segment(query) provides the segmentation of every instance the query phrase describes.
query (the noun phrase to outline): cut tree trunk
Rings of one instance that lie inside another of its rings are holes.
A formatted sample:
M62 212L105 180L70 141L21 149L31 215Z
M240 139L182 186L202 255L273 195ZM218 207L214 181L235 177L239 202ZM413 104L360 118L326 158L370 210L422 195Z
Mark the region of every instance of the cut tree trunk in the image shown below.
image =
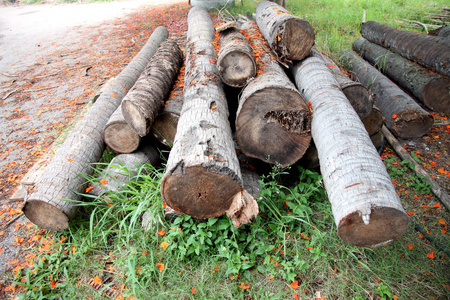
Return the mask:
M321 172L332 209L339 236L345 241L353 245L374 247L385 244L397 238L408 229L408 217L403 208L391 180L381 159L374 147L360 119L339 87L337 81L321 59L317 57L310 57L296 65L293 70L296 83L304 98L311 103L314 116L311 129L314 141L318 151Z
M344 94L350 102L353 107L357 113L361 120L363 120L369 116L370 114L375 100L371 92L363 85L359 82L351 80L349 77L347 72L340 69L340 68L332 59L325 55L323 55L314 48L313 49L314 55L320 55L338 82Z
M294 60L301 60L310 54L315 41L315 35L314 30L311 25L307 20L291 15L285 8L273 2L267 1L262 1L257 5L256 12L256 21L263 36L282 62L288 62Z
M103 139L108 147L117 153L131 153L135 151L139 146L141 141L141 137L131 128L125 120L123 116L121 107L120 105L113 114L112 114L104 128L103 133Z
M236 121L236 140L242 152L249 157L253 157L272 164L278 163L284 166L291 165L301 158L310 144L311 136L310 129L311 115L309 107L276 60L261 35L254 22L247 22L243 27L255 52L258 66L258 76L243 89L239 102Z
M160 159L159 154L155 148L149 144L143 145L136 151L132 153L120 154L113 158L109 165L101 172L97 179L99 183L98 185L90 186L93 188L88 192L90 194L98 196L107 192L115 192L119 191L129 182L133 180L145 164L155 165Z
M367 62L350 49L345 49L340 54L340 61L357 79L374 93L376 98L376 106L382 111L387 127L397 136L405 139L410 138L420 137L428 132L433 124L433 117L423 109L408 95L396 85Z
M234 28L231 28L220 33L220 50L217 62L219 73L224 83L233 87L244 87L249 81L255 77L256 73L256 63L252 48L243 34L238 30Z
M227 103L215 61L216 54L213 44L215 33L211 17L205 9L198 7L191 7L188 16L188 27L186 49L186 73L185 78L184 101L173 146L167 162L167 167L161 183L161 192L168 205L178 212L190 215L196 218L207 218L220 216L226 213L233 221L234 226L238 227L243 224L250 222L251 218L257 215L258 209L256 201L243 189L243 183L229 124Z
M449 48L437 42L435 37L413 32L400 30L372 21L368 21L362 25L361 33L364 38L402 56L408 59L416 62L427 68L434 70L439 73L450 76L450 53Z
M215 10L225 8L229 8L235 5L235 0L189 0L189 4L196 7L200 7L209 10Z
M152 127L152 132L156 139L163 144L167 146L171 147L173 144L177 129L178 122L182 107L183 103L183 99L184 77L185 67L183 63L178 76L161 112L156 118Z
M281 6L285 8L286 8L286 0L270 0L275 3L276 3Z
M125 97L122 102L121 106L123 115L126 121L134 131L142 137L149 133L155 119L160 112L177 76L181 66L182 60L182 51L174 40L167 40L161 44L157 51L135 84Z
M384 123L385 119L382 114L382 113L378 108L374 106L371 111L370 115L366 118L363 121L364 126L370 137L375 147L378 149L383 145L384 138L382 132L381 134L381 129Z
M69 221L77 211L76 201L80 200L85 187L85 179L78 174L84 173L90 175L94 171L89 164L99 162L105 147L102 137L102 131L112 113L117 109L126 93L133 85L155 52L159 44L168 37L168 30L163 27L158 27L141 50L122 72L111 82L83 118L79 121L58 150L40 178L36 183L34 190L25 204L23 210L29 220L42 228L53 230L61 230L67 228Z
M450 113L450 78L441 75L431 71L407 59L361 37L356 40L353 44L353 48L359 55L372 64L391 79L410 92L426 106L435 112ZM450 52L450 48L447 50Z

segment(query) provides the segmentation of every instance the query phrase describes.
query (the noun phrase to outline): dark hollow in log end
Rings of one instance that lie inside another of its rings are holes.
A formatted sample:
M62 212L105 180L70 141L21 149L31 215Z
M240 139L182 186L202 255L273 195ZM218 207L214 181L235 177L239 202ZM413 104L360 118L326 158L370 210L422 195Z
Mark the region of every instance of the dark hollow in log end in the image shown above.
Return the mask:
M221 216L227 211L231 204L234 196L243 189L241 186L227 174L220 174L209 171L202 167L198 166L189 167L183 172L166 177L163 181L163 195L168 205L178 212L189 215L195 218L209 218Z
M284 166L292 165L301 158L308 148L311 141L310 125L311 123L311 115L307 105L298 93L289 89L276 87L269 87L258 91L249 96L242 107L236 121L236 139L242 152L249 157L257 158L268 163L278 163Z
M408 217L404 212L394 208L386 207L374 208L370 215L370 221L368 225L364 223L359 211L352 213L341 220L338 227L338 234L341 239L352 245L364 247L374 247L386 244L396 239L406 231L408 227Z
M129 125L138 135L142 137L148 134L147 129L148 128L147 124L150 120L147 119L145 115L143 115L140 109L131 101L124 100L121 105L122 105L122 112L125 119Z
M23 210L26 217L40 228L45 229L56 231L63 230L67 228L69 224L69 219L67 215L62 211L55 206L48 202L37 200L28 200Z
M423 101L425 105L431 109L436 112L446 113L450 113L450 78L436 78L427 84L424 88L422 92Z
M310 23L306 20L298 18L292 18L283 23L280 29L279 34L275 36L275 40L273 42L276 46L274 49L282 60L285 58L289 60L301 60L310 55L313 46L315 42L315 35L314 30Z
M392 129L396 136L402 137L403 139L420 137L426 134L431 128L434 122L432 115L419 112L415 110L405 110L398 115L392 122Z
M223 81L230 86L235 87L242 87L246 85L249 79L253 78L256 74L256 63L254 59L246 53L240 52L231 52L220 59L218 67L221 76Z
M127 124L125 127L123 123L112 123L108 125L106 130L104 130L104 138L105 142L110 149L117 153L131 153L136 150L139 146L141 140L140 136L133 131Z

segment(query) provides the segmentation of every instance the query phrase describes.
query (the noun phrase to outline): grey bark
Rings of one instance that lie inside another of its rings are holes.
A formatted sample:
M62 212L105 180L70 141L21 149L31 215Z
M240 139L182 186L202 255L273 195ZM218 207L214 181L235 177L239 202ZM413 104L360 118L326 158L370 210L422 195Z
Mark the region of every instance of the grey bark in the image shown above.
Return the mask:
M278 163L284 166L291 165L301 158L310 144L311 139L310 128L311 114L307 104L275 59L271 51L264 42L254 22L247 22L243 27L247 32L252 46L259 55L257 61L259 75L244 88L240 97L236 120L236 140L242 152L246 155L273 164Z
M146 144L148 145L143 145L136 151L132 153L120 154L113 158L109 164L100 174L97 179L99 185L94 185L92 190L88 192L90 194L98 196L107 192L116 192L121 190L126 184L134 179L142 167L147 164L154 165L158 163L159 159L159 154L152 145ZM102 184L102 180L106 181L106 183Z
M359 55L372 64L391 79L410 92L426 106L435 112L450 113L450 79L437 73L431 71L407 59L361 37L356 40L353 44L353 48ZM450 52L450 48L447 50Z
M307 20L289 14L285 8L273 2L267 1L262 1L257 5L256 12L256 21L263 36L282 62L294 60L300 60L309 55L315 41L315 35L314 30L311 25Z
M207 218L220 216L226 213L232 220L236 227L249 222L258 212L257 202L243 188L243 183L228 120L228 108L222 85L214 59L216 55L214 47L211 43L215 37L213 23L207 11L199 7L192 7L188 15L188 27L186 49L186 73L185 78L184 101L173 146L168 159L166 171L162 179L161 192L167 204L176 211L198 218Z
M220 50L217 62L219 73L224 83L233 87L243 87L252 79L256 76L256 63L252 48L244 35L234 28L231 28L220 33Z
M322 60L317 57L309 57L295 66L293 70L295 81L304 98L311 103L314 116L311 129L314 141L318 151L321 172L332 209L339 236L345 241L353 245L373 247L387 243L397 238L404 233L408 226L408 217L403 208L394 187L383 163L372 143L360 119L339 87L337 82Z
M438 43L435 37L413 32L400 30L372 21L368 21L362 25L361 33L364 38L383 47L401 55L408 59L416 62L427 68L434 70L444 75L450 76L450 52L448 47Z
M105 145L102 139L102 131L112 113L116 110L126 93L133 85L162 41L168 37L168 30L163 27L158 27L141 50L135 57L104 91L81 121L79 121L58 150L46 169L42 177L37 181L33 192L24 206L24 212L28 219L42 228L53 230L61 230L67 228L70 220L78 209L74 201L80 200L85 188L85 179L79 173L92 174L91 164L99 161L104 150Z
M182 60L182 51L174 40L167 40L161 44L157 51L138 79L136 83L124 98L121 105L124 118L133 130L142 137L148 134L157 116L160 112L177 76L181 66Z
M408 95L385 76L350 49L345 49L340 54L340 61L353 75L358 80L375 94L376 100L375 104L382 112L385 119L386 126L397 136L403 138L410 138L421 137L429 131L433 123L433 117L423 109Z

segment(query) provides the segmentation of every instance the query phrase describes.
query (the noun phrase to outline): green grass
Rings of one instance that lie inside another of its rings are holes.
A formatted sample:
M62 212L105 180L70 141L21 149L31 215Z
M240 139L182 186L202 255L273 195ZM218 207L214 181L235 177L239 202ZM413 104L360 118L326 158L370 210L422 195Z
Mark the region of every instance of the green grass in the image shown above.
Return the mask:
M355 39L361 36L360 32L364 9L366 12L366 21L376 21L399 29L423 32L423 28L414 28L405 20L414 20L426 23L430 23L428 15L441 11L443 7L449 7L448 1L444 0L428 1L424 0L422 1L414 0L410 1L402 0L342 0L338 1L330 0L304 1L291 1L287 0L287 8L290 13L306 19L310 22L316 33L316 45L319 49L331 54L336 57L339 52L344 49L349 48ZM236 1L236 6L233 8L232 13L254 13L257 4L253 1L246 0L243 7L240 1Z
M410 200L412 192L423 199L430 193L427 185L399 160L391 156L384 158L390 175L405 187L411 187L411 194L401 196L406 211L414 210L407 232L389 245L373 249L351 246L338 237L330 206L319 173L295 167L285 170L275 168L260 180L262 190L258 202L261 212L253 222L235 230L227 216L205 220L195 220L188 216L176 216L166 220L159 186L164 170L147 166L141 170L135 181L127 185L122 192L100 197L87 196L80 204L80 212L67 230L56 233L45 233L40 248L29 248L25 254L36 254L33 267L19 271L17 276L9 274L11 282L19 288L19 299L108 299L101 293L112 290L125 298L142 299L294 299L294 292L301 299L313 299L321 297L328 299L371 299L377 294L382 299L446 299L450 298L449 258L414 229L414 223L421 224L446 248L450 248L449 234L440 232L444 227L437 220L450 221L450 214L442 209L430 210L418 207ZM363 8L367 13L367 19L406 29L400 21L404 19L418 19L441 8L446 1L330 1L288 1L290 11L309 20L317 32L317 47L335 54L347 47L358 37ZM254 12L254 1L244 1L244 8L238 0L234 13ZM148 212L151 220L146 231L140 226L143 212ZM102 168L113 157L109 151L98 168ZM95 290L90 283L96 276L102 281ZM99 184L94 177L86 177L93 184ZM287 179L295 184L283 184ZM438 201L432 196L429 203ZM292 288L295 281L300 288Z

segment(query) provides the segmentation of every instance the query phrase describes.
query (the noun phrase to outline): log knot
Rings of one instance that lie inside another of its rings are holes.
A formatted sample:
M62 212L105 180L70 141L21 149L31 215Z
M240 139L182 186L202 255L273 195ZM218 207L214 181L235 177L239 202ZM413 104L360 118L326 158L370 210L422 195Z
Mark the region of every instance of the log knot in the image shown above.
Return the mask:
M304 111L298 111L292 110L288 111L280 110L275 111L270 111L265 114L264 118L267 119L267 123L273 122L277 123L290 133L294 133L298 134L309 133L311 130L311 116L308 112Z

